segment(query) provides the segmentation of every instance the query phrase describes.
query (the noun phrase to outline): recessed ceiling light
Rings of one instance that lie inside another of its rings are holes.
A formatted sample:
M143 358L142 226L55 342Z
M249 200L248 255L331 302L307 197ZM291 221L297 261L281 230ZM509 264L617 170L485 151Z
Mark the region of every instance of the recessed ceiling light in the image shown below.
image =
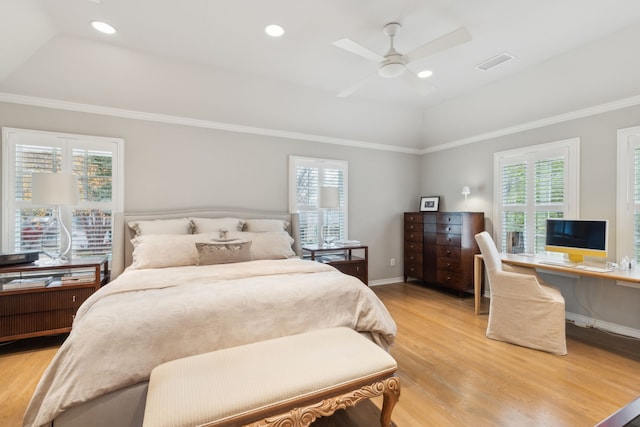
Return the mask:
M433 74L433 72L429 70L424 70L417 73L417 75L418 77L424 79L431 77Z
M105 34L113 34L117 31L116 30L113 26L107 23L100 21L92 21L91 24L94 29Z
M285 31L284 31L283 27L273 24L265 27L265 31L269 36L274 37L279 37L283 35Z

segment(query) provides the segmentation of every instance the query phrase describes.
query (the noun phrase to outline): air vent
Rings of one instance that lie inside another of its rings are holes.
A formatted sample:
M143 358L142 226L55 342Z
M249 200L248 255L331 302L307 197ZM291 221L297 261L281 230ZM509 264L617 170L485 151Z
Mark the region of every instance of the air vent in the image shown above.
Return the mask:
M513 59L515 57L510 54L505 52L491 58L477 65L476 68L480 69L485 71L504 63Z

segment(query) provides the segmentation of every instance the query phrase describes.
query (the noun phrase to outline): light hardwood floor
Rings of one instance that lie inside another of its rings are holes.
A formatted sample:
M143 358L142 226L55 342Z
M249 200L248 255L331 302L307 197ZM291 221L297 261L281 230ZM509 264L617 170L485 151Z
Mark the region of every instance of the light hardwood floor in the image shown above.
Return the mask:
M550 426L557 427L592 426L640 395L640 341L612 336L594 329L583 329L567 324L568 356L557 356L488 339L484 336L488 315L474 316L472 297L461 299L452 294L409 283L399 283L371 288L381 298L397 322L399 332L391 354L398 360L402 390L400 400L393 413L394 424L398 427L431 426ZM0 346L0 426L18 426L36 382L56 350L61 338L49 337ZM317 422L313 426L367 427L376 425L382 399L375 399Z

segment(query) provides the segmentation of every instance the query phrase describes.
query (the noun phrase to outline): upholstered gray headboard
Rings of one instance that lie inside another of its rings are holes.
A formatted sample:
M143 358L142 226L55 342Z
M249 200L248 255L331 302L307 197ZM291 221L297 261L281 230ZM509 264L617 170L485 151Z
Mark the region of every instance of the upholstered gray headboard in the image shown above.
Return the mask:
M115 214L114 221L113 252L111 271L111 279L117 277L132 261L133 246L131 242L135 233L128 226L129 221L142 220L167 219L192 217L207 218L220 218L229 217L245 219L277 219L287 221L289 225L288 231L294 240L292 248L297 255L301 257L302 251L300 241L299 219L297 213L285 213L228 208L226 209L202 208L200 209L155 211L134 213L128 212Z

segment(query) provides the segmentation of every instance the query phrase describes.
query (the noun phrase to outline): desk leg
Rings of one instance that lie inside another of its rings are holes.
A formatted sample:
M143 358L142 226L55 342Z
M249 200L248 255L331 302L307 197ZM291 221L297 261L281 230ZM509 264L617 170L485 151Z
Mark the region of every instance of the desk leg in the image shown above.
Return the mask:
M474 259L474 310L476 315L478 315L480 311L481 296L482 288L483 262L483 258L475 254Z

